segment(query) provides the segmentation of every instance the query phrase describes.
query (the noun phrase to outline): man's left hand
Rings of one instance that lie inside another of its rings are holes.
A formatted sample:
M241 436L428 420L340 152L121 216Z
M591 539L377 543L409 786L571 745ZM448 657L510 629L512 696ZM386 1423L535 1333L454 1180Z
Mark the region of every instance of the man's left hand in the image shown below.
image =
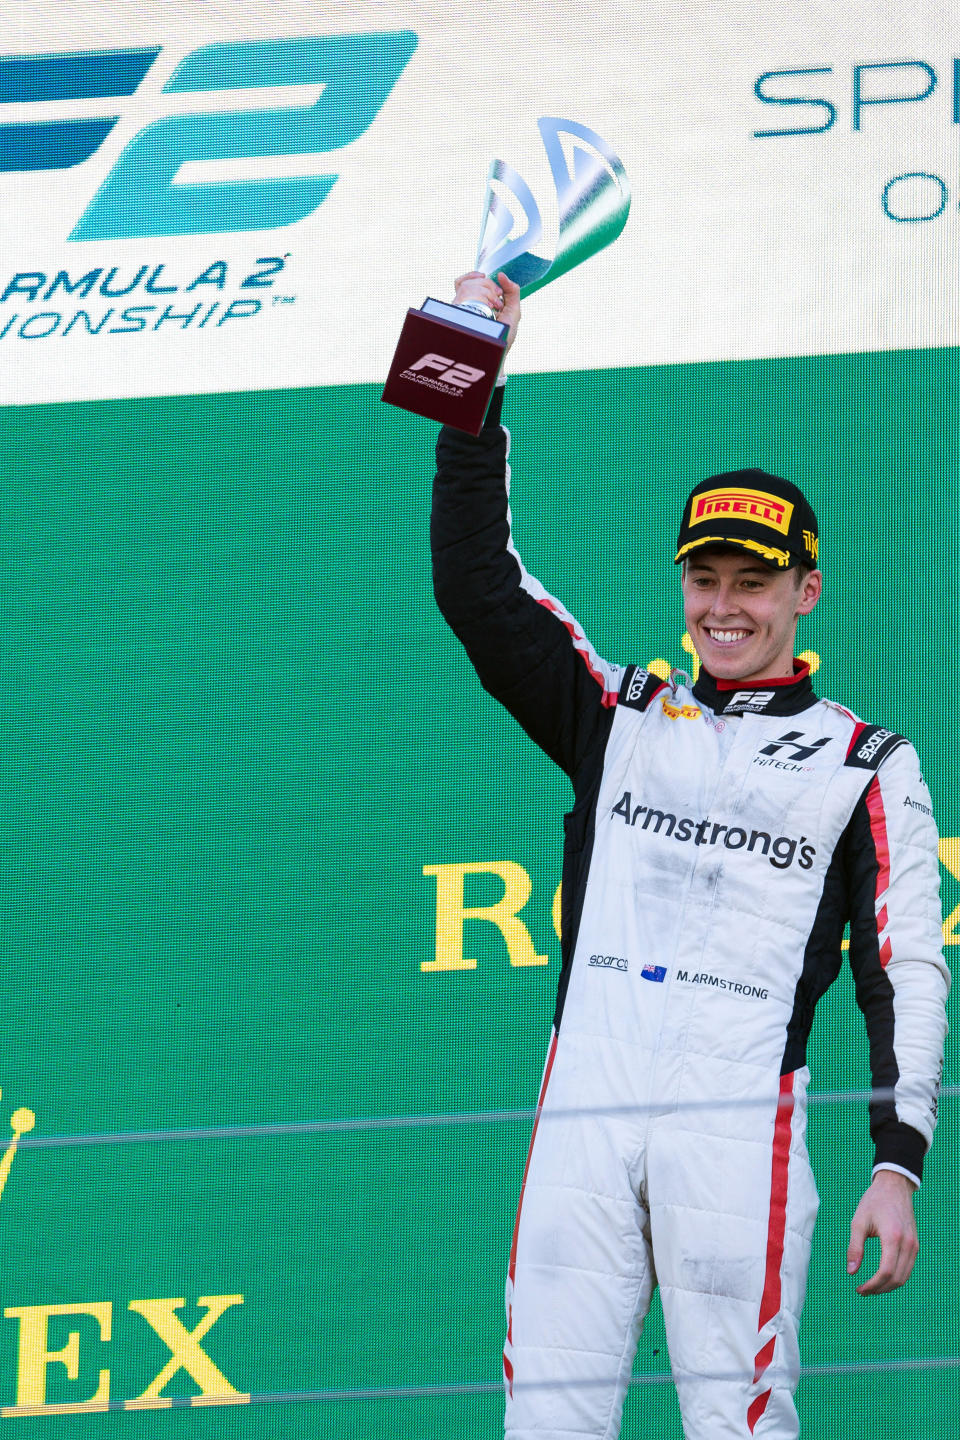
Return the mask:
M852 1219L850 1241L847 1254L848 1274L858 1273L863 1260L865 1240L870 1236L879 1238L881 1246L880 1264L874 1274L855 1289L862 1295L886 1293L902 1286L911 1274L919 1248L913 1204L914 1186L908 1178L894 1171L880 1170L861 1199Z

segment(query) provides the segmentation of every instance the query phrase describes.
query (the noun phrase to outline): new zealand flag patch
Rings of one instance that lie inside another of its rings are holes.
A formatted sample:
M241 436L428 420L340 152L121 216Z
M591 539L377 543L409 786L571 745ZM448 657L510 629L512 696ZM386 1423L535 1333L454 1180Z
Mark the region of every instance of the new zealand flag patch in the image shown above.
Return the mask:
M649 981L660 983L664 981L667 971L665 966L651 964L647 964L642 967L641 974L642 978Z

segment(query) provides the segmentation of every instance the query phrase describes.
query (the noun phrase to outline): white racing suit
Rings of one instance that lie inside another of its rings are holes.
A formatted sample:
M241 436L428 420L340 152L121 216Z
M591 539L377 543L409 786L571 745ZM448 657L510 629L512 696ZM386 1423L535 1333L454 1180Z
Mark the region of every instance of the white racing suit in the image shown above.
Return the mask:
M870 1106L877 1163L919 1179L935 1123L949 977L942 957L937 840L929 794L910 743L815 695L804 666L791 681L727 685L703 673L693 688L601 660L564 608L526 573L510 541L506 431L499 426L500 390L479 440L445 428L440 435L431 532L436 593L443 613L465 646L481 680L574 782L562 873L562 966L554 1025L515 1228L507 1288L506 1435L514 1440L616 1440L637 1341L654 1285L659 1285L673 1372L688 1440L788 1440L799 1433L793 1397L799 1370L797 1335L818 1198L805 1148L806 1045L816 1003L839 972L844 926L850 924L850 961L867 1029L874 1087L893 1093Z

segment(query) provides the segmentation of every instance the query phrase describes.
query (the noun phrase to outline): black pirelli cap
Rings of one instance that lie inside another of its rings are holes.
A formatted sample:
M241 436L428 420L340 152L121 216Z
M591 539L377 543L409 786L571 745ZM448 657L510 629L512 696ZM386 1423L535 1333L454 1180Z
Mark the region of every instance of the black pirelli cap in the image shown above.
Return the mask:
M785 569L801 564L816 567L818 563L818 530L814 512L798 487L791 482L757 469L746 469L713 476L697 484L685 504L677 545L676 564L699 548L720 545L742 548L773 569Z

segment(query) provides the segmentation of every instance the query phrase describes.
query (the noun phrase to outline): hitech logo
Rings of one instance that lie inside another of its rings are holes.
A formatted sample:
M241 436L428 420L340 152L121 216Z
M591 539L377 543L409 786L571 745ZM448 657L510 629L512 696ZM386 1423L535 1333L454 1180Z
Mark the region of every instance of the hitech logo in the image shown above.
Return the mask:
M416 48L417 36L411 31L209 44L184 57L163 87L162 93L205 93L297 85L322 86L320 97L311 105L281 109L254 109L160 116L132 137L69 236L74 241L232 232L285 226L304 219L322 203L338 178L337 173L228 182L176 183L179 170L189 162L319 155L348 146L369 128ZM103 98L116 101L135 94L160 53L159 47L0 58L0 105ZM59 171L82 163L95 155L122 116L45 121L40 110L36 122L0 124L0 172Z
M832 740L829 736L819 738L812 743L797 743L804 741L803 732L791 730L762 748L758 753L763 756L775 756L785 749L789 752L784 758L797 762L812 758Z

